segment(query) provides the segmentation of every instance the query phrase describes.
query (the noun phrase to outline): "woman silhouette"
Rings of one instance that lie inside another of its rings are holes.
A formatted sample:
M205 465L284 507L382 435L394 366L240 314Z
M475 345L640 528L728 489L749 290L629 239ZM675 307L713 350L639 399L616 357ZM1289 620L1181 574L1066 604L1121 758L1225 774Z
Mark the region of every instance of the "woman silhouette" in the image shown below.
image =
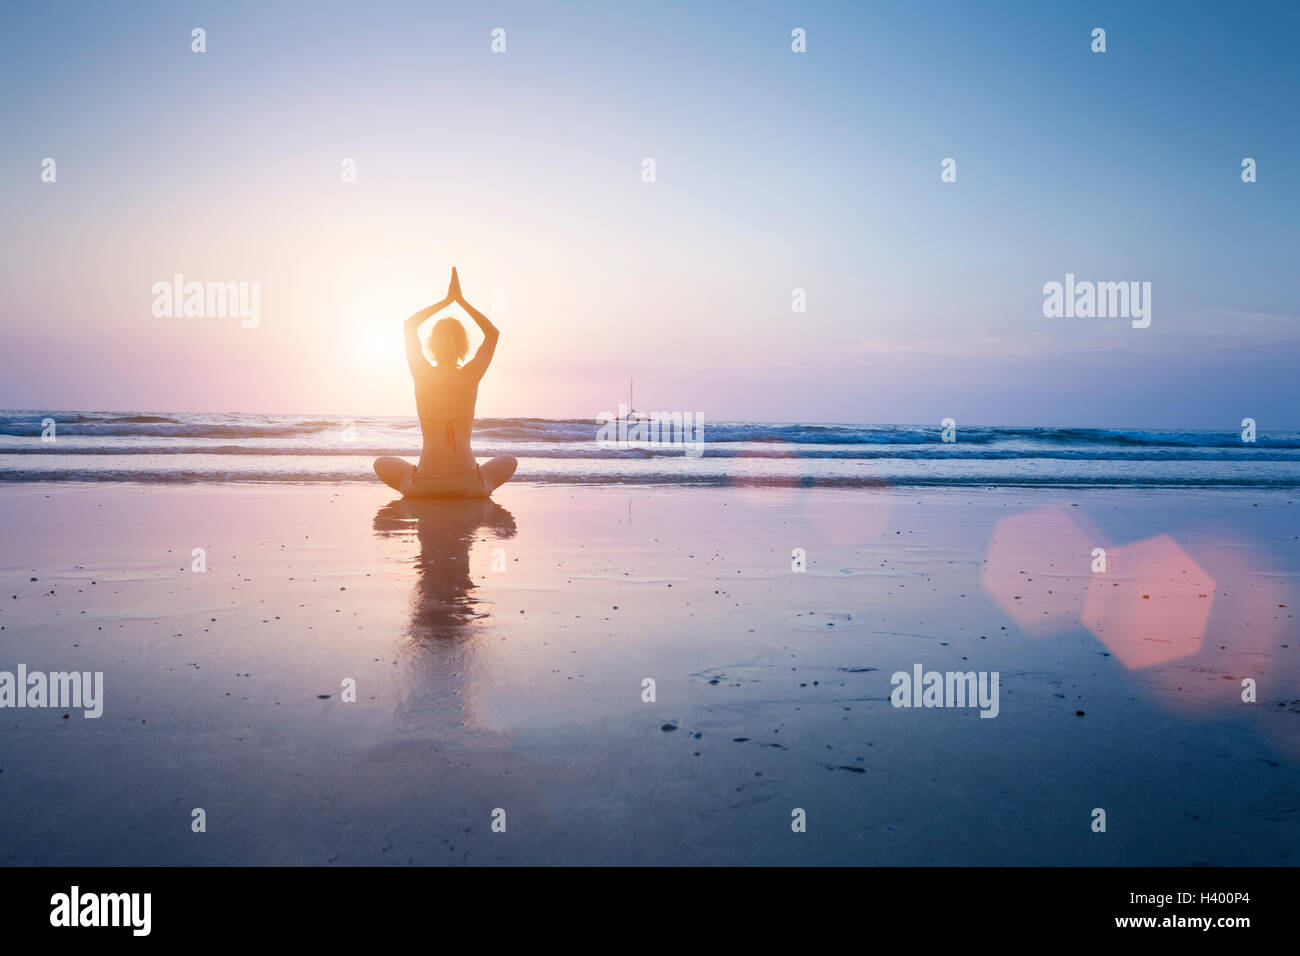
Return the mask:
M422 430L422 453L417 467L396 456L376 458L373 467L379 479L405 496L424 498L485 498L514 474L518 462L511 456L498 457L479 467L469 444L479 383L492 359L500 332L489 320L462 297L457 271L453 268L446 299L410 316L404 323L407 361L414 381L417 412ZM423 352L417 330L427 318L454 302L460 304L475 321L486 337L471 361L461 365L468 352L468 335L459 321L449 317L437 321L428 340L435 362L430 364Z

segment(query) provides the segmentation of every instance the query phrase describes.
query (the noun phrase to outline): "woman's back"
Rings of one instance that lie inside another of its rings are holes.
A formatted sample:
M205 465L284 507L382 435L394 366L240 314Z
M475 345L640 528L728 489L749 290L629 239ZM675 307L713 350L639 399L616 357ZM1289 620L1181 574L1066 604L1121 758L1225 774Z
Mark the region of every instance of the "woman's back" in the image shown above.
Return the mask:
M470 443L479 380L468 367L431 366L429 375L423 375L415 381L416 406L422 434L422 452L418 467L419 473L431 475L450 474L476 467Z

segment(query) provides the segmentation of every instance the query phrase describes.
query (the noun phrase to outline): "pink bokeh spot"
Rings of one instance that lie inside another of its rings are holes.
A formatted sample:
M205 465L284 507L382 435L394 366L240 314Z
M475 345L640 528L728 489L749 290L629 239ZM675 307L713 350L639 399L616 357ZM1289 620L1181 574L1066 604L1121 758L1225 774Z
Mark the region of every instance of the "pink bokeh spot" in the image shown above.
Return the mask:
M1055 506L1022 513L999 520L993 531L980 581L981 586L1023 630L1032 636L1043 636L1063 631L1078 624L1090 582L1091 551L1100 544L1100 534L1073 508Z
M1217 586L1212 576L1167 534L1107 549L1107 571L1093 575L1082 615L1082 622L1128 669L1142 669L1193 655L1200 650L1212 609Z

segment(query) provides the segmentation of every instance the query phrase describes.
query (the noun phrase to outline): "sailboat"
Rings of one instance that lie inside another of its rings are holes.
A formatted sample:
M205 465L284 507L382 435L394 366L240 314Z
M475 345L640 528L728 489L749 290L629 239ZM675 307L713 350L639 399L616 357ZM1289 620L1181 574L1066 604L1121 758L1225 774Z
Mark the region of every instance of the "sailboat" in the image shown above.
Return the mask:
M644 417L642 413L635 410L634 403L634 379L629 378L629 396L627 405L625 407L626 411L623 417L624 426L629 428L633 421L641 421Z

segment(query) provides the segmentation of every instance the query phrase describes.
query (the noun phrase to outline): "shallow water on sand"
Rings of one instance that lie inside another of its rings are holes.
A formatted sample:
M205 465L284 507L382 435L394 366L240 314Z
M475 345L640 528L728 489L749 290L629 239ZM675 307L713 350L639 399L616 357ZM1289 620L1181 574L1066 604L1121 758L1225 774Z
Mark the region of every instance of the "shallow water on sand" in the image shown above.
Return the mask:
M1300 559L1295 499L1289 492L981 489L838 490L789 488L777 495L722 488L560 487L511 483L491 502L402 502L376 486L11 485L0 492L6 535L0 554L0 667L104 672L105 715L95 720L62 710L0 709L0 801L5 863L491 863L1294 864L1300 795L1300 655L1294 620ZM978 709L893 707L892 674L924 670L1000 673L998 717L981 720ZM206 809L208 833L189 831L193 808ZM1093 808L1107 810L1107 833L1091 832ZM507 810L507 833L490 831L493 809ZM1092 571L1094 547L1108 549L1108 571ZM1242 679L1256 680L1258 702L1242 702ZM791 832L793 810L806 811L807 833ZM356 703L340 700L344 680L356 681Z

